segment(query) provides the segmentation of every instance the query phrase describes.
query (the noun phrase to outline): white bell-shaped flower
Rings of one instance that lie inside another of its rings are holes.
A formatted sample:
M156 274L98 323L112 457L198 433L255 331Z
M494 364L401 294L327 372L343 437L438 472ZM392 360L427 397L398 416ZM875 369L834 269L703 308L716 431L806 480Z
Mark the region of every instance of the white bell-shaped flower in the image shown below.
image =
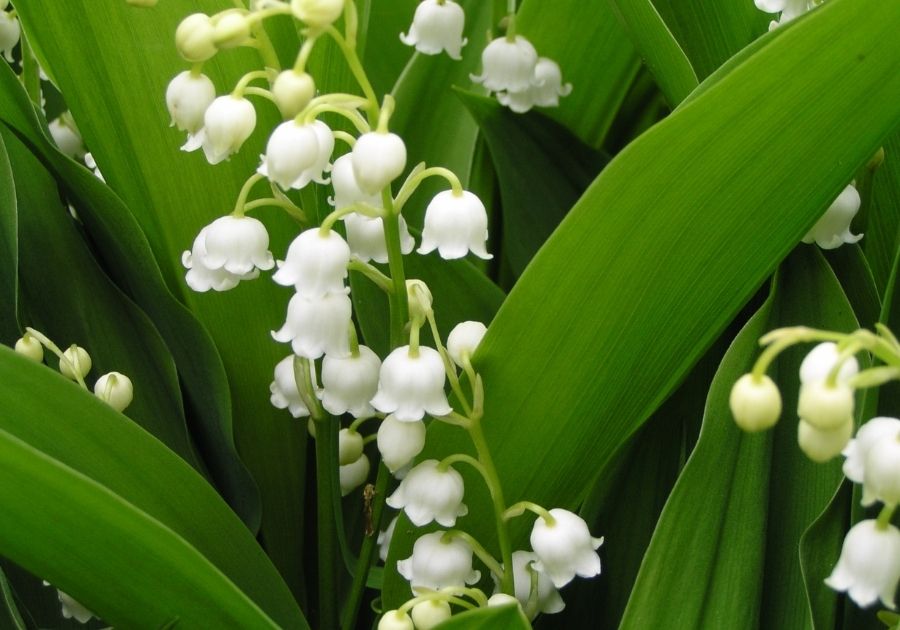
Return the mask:
M349 355L349 327L351 323L352 306L347 290L339 292L332 292L316 298L308 298L298 292L290 299L286 322L280 330L271 332L273 339L282 343L291 342L294 353L307 359L318 359L324 355L345 356Z
M66 593L57 589L57 593L58 599L61 605L61 613L64 619L73 619L82 624L86 624L96 615L86 607Z
M353 255L363 262L373 260L378 263L387 263L389 258L384 230L384 224L381 218L366 217L357 213L352 213L343 217L347 235L347 241ZM415 241L409 232L407 224L404 218L399 216L399 224L401 251L404 255L410 253L415 246Z
M316 89L314 80L307 72L298 72L293 69L288 69L279 73L272 84L272 93L274 101L285 119L291 119L298 115L309 103L315 95Z
M805 384L824 380L831 371L837 362L840 354L835 343L831 342L824 342L815 346L806 356L801 363L799 374L801 383ZM846 383L858 373L859 367L857 360L851 356L842 363L838 371L837 379L838 383Z
M184 71L174 77L170 82L166 91L166 103L171 119L171 125L175 126L180 130L195 134L203 128L205 112L216 97L215 87L210 78L199 72Z
M394 532L399 518L399 516L395 516L390 522L386 528L378 534L377 542L379 546L379 557L382 562L386 562Z
M189 142L181 149L191 151L202 145L207 161L211 164L217 164L228 158L240 148L253 132L256 122L256 111L247 99L230 95L224 95L215 99L205 111L203 129L194 136L194 143Z
M101 376L95 383L93 390L96 396L105 402L111 407L117 411L121 412L130 405L133 399L133 384L130 378L125 375L118 372L111 372Z
M257 172L264 175L284 189L301 189L312 180L314 168L319 158L319 150L318 137L313 124L300 125L294 120L289 120L277 126L268 140L266 154L261 157L262 161Z
M532 621L539 613L554 614L562 611L565 607L565 603L547 574L538 571L531 565L539 559L535 553L523 550L519 550L512 553L512 559L515 588L515 596L523 609L529 611L529 617ZM537 582L534 601L531 601L532 586L532 577L535 573ZM499 591L499 576L493 576L496 586Z
M571 93L572 87L571 83L563 84L561 70L556 62L548 58L540 57L535 66L532 84L527 88L521 91L512 91L498 92L497 98L500 103L517 113L525 113L535 106L548 107L558 107L560 97L566 96Z
M887 506L896 506L900 501L900 430L886 435L870 448L866 456L862 498L861 502L863 506L868 506L880 501Z
M458 538L444 539L445 531L438 531L421 536L414 544L412 556L397 563L398 572L410 583L412 588L420 587L435 590L455 586L460 587L477 582L480 578L480 572L472 568L473 551L468 543Z
M49 131L54 141L62 153L76 160L82 160L86 152L82 139L70 115L65 114L52 120L48 126Z
M449 334L447 340L447 351L454 363L461 368L464 367L467 361L475 352L477 348L487 331L486 327L483 323L475 321L464 321L456 325Z
M851 184L846 187L802 240L806 243L815 243L822 249L834 249L844 244L850 244L858 242L864 235L854 235L850 230L850 226L853 219L859 211L861 203L860 195L854 186Z
M205 61L215 55L218 50L214 42L215 34L215 27L210 17L202 13L196 13L188 16L181 21L176 29L175 38L176 49L183 58L192 63L197 63Z
M423 421L404 422L397 420L393 415L389 415L382 421L377 434L377 445L383 461L391 473L395 473L409 464L423 451L426 439L426 428Z
M772 427L780 417L782 406L781 397L778 388L769 376L763 375L758 378L751 374L745 374L733 385L729 399L729 405L736 424L744 431L752 432L764 430Z
M437 194L426 208L421 245L417 251L421 254L426 254L437 249L443 259L453 259L462 258L470 251L482 259L489 259L493 256L486 251L486 244L488 233L488 220L486 210L480 199L468 190L457 195L452 191L444 191Z
M95 161L91 153L87 152L84 156L84 163L93 173L99 180L104 182L106 181Z
M755 0L755 4L758 9L766 13L780 13L779 20L773 21L770 25L770 30L798 17L812 8L815 4L810 0Z
M443 362L439 353L431 348L420 346L416 355L411 354L409 346L403 346L392 351L384 361L381 369L377 394L372 401L373 407L382 412L393 414L396 420L408 422L421 420L426 413L436 417L448 414L452 411L444 391L444 385L446 376Z
M377 208L382 208L382 201L379 193L371 194L363 192L360 188L353 170L352 154L348 153L341 156L334 161L331 174L331 181L334 191L334 196L328 200L337 210L362 202Z
M461 49L467 42L463 35L465 15L461 6L452 0L441 2L437 0L425 0L417 6L408 34L400 33L400 38L403 43L410 46L414 46L417 51L429 55L435 55L445 50L452 59L461 59Z
M351 152L353 172L357 183L361 191L370 195L377 194L403 173L406 164L407 154L405 144L400 136L393 133L373 131L363 134L358 138Z
M84 379L90 371L92 366L92 359L85 349L74 344L64 351L59 363L59 369L62 375L72 380L77 380L79 376Z
M468 509L462 502L464 494L464 483L460 474L451 467L441 471L438 461L433 459L421 462L408 473L395 491L386 501L387 505L396 509L403 509L413 524L420 527L434 521L446 527L454 527L457 517L467 515Z
M813 461L823 463L840 454L847 444L852 434L854 426L852 417L847 417L844 423L832 429L820 429L801 418L798 423L798 443L802 451Z
M346 428L342 428L338 434L338 460L340 465L348 465L358 460L363 453L364 444L362 436L357 431Z
M497 38L490 42L482 53L482 62L483 70L480 76L470 75L473 81L482 84L489 92L521 92L530 88L533 83L535 69L538 59L537 53L533 45L524 37L517 35L512 42L505 37Z
M831 574L825 581L828 586L837 591L846 592L859 607L868 607L879 599L886 607L895 608L894 599L900 577L900 530L889 524L881 526L874 520L863 520L850 529L846 536L838 562Z
M17 18L4 11L0 11L0 51L7 62L13 63L12 51L18 43L21 35L21 27Z
M43 361L44 353L43 346L38 339L31 334L26 332L24 336L16 341L14 348L15 352L31 360L39 363Z
M356 461L339 467L339 477L341 496L345 496L363 484L368 477L370 470L370 463L368 457L363 453Z
M202 264L211 270L223 268L230 273L241 277L256 270L268 270L275 266L272 254L268 249L269 237L264 224L252 217L227 215L217 219L206 228L205 241L206 253Z
M855 438L850 441L842 453L846 459L843 465L843 471L847 478L856 483L864 483L867 457L872 448L887 439L892 439L900 433L900 419L889 417L875 417L861 426L857 432Z
M299 392L294 371L294 355L292 354L279 361L274 370L274 379L270 385L270 401L273 406L279 409L287 409L293 418L308 417L310 413Z
M321 396L323 407L334 415L349 413L357 418L372 415L374 411L370 403L377 390L381 362L377 354L364 345L359 345L357 356L338 357L327 356L323 359L321 375L323 389Z
M440 600L430 599L416 604L412 609L410 614L416 630L431 630L450 618L452 614L450 606L448 602L444 600Z
M566 585L577 575L583 577L593 577L601 572L601 564L599 554L595 551L602 543L604 539L592 537L584 520L572 512L560 508L550 509L550 515L555 519L551 525L542 517L536 519L530 537L530 541L538 560L533 563L534 568L547 574L556 588L560 588Z
M347 276L351 252L349 246L337 232L331 230L323 234L319 228L311 228L298 235L290 244L285 261L278 261L278 269L273 275L273 280L283 286L294 286L297 292L309 298L321 297L330 292L339 292L344 290L344 280Z
M240 275L231 273L223 267L213 269L207 266L205 262L207 254L206 239L210 226L205 226L195 239L191 250L184 251L182 257L182 264L188 270L185 277L186 282L191 289L198 292L205 292L210 290L225 291L236 287L241 280L249 280L258 277L259 272L257 268L246 274Z
M410 616L395 609L385 612L379 621L377 626L377 630L416 630L416 626Z

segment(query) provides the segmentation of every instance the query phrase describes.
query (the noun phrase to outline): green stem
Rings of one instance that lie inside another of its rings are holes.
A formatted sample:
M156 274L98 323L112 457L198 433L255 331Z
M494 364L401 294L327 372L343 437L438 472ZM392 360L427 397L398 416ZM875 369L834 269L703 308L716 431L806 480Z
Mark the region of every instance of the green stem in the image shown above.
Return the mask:
M333 26L327 26L326 31L340 48L354 77L364 94L368 102L366 108L370 123L378 120L380 111L378 101L376 94L357 54L355 46L351 45Z
M512 575L512 571L505 571L491 554L471 535L461 530L452 529L444 533L442 540L451 540L455 538L464 540L472 549L475 554L487 567L491 572L499 577L506 577L507 574Z
M26 34L22 32L20 37L22 58L22 82L26 92L31 100L36 106L41 107L41 102L40 69L36 58L31 49L28 43Z
M507 0L507 6L508 22L506 36L507 41L514 42L516 35L516 0Z
M280 199L272 198L263 198L246 203L243 207L244 213L263 207L278 207L286 211L290 216L304 225L308 225L309 221L304 212L292 202Z
M396 206L401 212L404 205L424 180L430 177L440 177L446 180L450 185L454 195L458 196L462 194L464 190L461 183L455 173L448 169L441 167L430 167L411 174L404 183L399 192L395 201Z
M304 73L305 71L306 64L316 42L317 36L310 36L305 40L300 49L296 58L295 63L293 68L295 73Z
M251 26L251 31L255 38L258 44L257 49L262 60L266 67L277 71L281 71L281 65L274 47L262 23L256 23Z
M315 441L317 494L317 511L318 587L319 615L318 624L319 628L336 628L338 620L336 597L338 583L336 570L338 566L336 526L333 508L335 489L332 482L332 469L338 466L337 431L338 424L330 415L316 422L316 437Z
M310 124L320 113L334 113L343 117L353 124L361 134L369 132L370 128L365 119L359 113L354 110L327 104L321 104L305 110L295 118L296 121L302 119L303 124Z
M232 214L237 217L242 217L245 211L246 201L250 191L254 185L265 178L265 176L258 173L254 173L244 183L240 191L233 210Z
M399 217L394 210L390 189L386 187L382 192L383 207L386 211L387 216L383 219L389 260L389 268L393 285L393 293L389 296L390 302L390 311L391 343L392 348L402 346L405 338L404 330L409 314L408 307L405 272L403 263L400 238Z
M352 259L348 266L348 270L360 272L387 294L393 293L394 287L390 278L382 273L375 267L367 263L361 261L357 259Z
M512 551L507 522L504 516L506 508L500 481L481 427L481 419L472 419L468 430L478 455L478 460L483 467L485 479L489 489L495 514L497 532L502 564L506 570L499 573L501 592L514 596Z
M81 375L74 365L65 356L63 351L51 340L43 334L36 330L30 327L26 327L25 330L41 343L44 347L51 351L59 359L60 363L66 363L74 375L77 382L83 389L90 391Z
M879 529L886 529L890 523L891 519L896 508L896 505L885 505L882 509L877 518L876 524Z
M427 317L435 344L444 364L445 372L451 385L451 388L463 408L465 416L473 417L472 408L464 394L454 365L441 341L440 334L436 324L436 320L433 311L430 311Z

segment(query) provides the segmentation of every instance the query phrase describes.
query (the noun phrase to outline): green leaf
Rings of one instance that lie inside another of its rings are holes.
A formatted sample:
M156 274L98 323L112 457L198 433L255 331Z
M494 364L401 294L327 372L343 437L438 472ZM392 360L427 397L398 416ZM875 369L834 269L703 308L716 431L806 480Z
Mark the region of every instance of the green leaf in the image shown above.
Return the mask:
M249 615L258 605L273 621L285 627L305 627L305 621L284 582L247 529L205 481L185 463L146 432L54 371L0 346L0 406L5 412L0 416L2 496L7 515L0 526L0 552L98 610L112 621L134 627L136 618L121 616L147 613L139 627L146 626L154 607L181 601L178 609L167 609L185 622L196 614L207 614L212 601L223 611L211 615L201 627L230 614ZM70 549L72 554L59 554L61 548ZM159 571L170 571L169 577L160 576Z
M501 628L505 630L530 630L531 626L517 605L506 605L502 606L478 609L455 615L448 620L436 626L434 630L489 630Z
M5 608L5 618L4 626L16 630L26 630L26 625L21 615L18 610L12 590L6 575L0 568L0 597L2 597L3 608Z
M459 90L458 95L477 122L486 141L496 170L501 193L503 222L502 239L502 253L509 261L514 272L519 275L608 160L605 156L585 145L564 127L537 113L515 114L492 99Z
M0 140L0 343L13 344L20 335L17 310L18 306L18 224L15 185L8 155L1 138Z
M865 236L861 243L878 287L882 292L886 288L896 253L900 228L900 132L896 132L887 138L884 144L885 160L875 173L873 179L865 229Z
M607 166L534 259L500 309L474 360L486 387L484 428L510 504L522 498L571 508L577 505L590 479L653 412L779 262L789 252L900 118L900 76L894 72L900 53L900 40L888 36L900 16L900 7L872 0L833 0L758 51L691 102L640 137ZM468 450L467 441L458 429L434 425L429 429L431 448L424 456ZM471 513L487 504L477 480L466 485ZM477 537L490 542L492 534L486 522L467 522ZM386 574L386 598L397 578L393 571ZM801 73L805 81L784 83L783 77ZM528 530L518 524L513 534L521 541Z
M360 10L360 22L367 25L363 37L363 50L362 61L376 94L387 94L398 80L404 68L415 52L414 48L403 44L399 37L400 33L408 33L418 3L417 0L394 0L387 2L376 0L365 0L357 4L364 5Z
M191 314L174 298L165 285L146 238L121 200L87 170L59 153L42 128L26 95L8 66L0 64L0 119L22 139L64 187L66 194L78 210L80 219L98 248L95 252L110 278L147 313L163 337L176 363L192 412L192 436L204 457L204 462L231 506L255 529L259 519L259 501L254 484L237 456L231 434L231 413L227 382L220 358L208 334Z
M673 107L682 101L699 83L697 75L689 59L651 0L609 0L614 11L631 37L633 44L654 76L669 103Z

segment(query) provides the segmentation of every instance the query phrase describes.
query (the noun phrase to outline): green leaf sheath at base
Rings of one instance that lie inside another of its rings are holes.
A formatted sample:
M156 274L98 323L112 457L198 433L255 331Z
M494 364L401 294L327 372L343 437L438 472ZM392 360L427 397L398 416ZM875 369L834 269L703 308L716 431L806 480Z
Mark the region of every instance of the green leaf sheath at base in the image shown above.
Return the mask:
M149 434L48 367L33 362L0 345L0 410L0 430L51 461L88 479L183 540L211 563L279 624L289 628L305 628L305 621L283 581L252 535L216 493L196 472ZM29 529L27 520L3 519L5 530L4 544L43 546L41 553L59 556L59 550L75 543L54 542L54 535L41 536ZM93 530L93 516L88 520L89 509L72 508L80 529ZM47 529L59 536L68 535L65 524L48 522ZM1 548L0 552L36 572L36 566ZM48 519L35 502L31 519ZM131 572L123 567L111 582L120 583L119 575ZM3 481L0 486L13 493L12 482ZM16 508L27 512L27 504ZM38 500L36 489L30 493Z
M900 120L899 40L891 36L900 22L900 5L871 0L833 0L757 51L704 92L629 145L602 172L535 257L500 309L474 359L486 390L484 427L509 503L522 499L570 508L577 506L587 483L657 407L804 234ZM452 427L432 426L425 458L465 449L466 440ZM467 524L475 537L492 540L488 524L474 521ZM528 531L528 521L513 528L516 544L522 544ZM386 597L395 576L386 573Z
M14 343L20 334L18 323L18 239L16 191L8 154L0 138L0 342L10 345Z

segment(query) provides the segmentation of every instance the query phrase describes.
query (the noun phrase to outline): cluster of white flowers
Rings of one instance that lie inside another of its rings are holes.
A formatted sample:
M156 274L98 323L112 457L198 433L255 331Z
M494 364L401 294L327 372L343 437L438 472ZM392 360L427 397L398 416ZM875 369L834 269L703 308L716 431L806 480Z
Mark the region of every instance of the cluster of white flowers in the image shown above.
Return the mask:
M779 14L778 19L770 22L769 30L772 30L789 22L819 5L824 0L754 0L756 7L763 12L771 14Z
M833 589L847 593L858 606L866 607L880 600L886 606L894 609L894 595L900 580L900 530L889 522L900 500L900 418L876 417L863 424L854 436L854 389L880 385L894 378L895 370L875 367L862 372L854 354L865 349L890 364L900 358L900 347L891 333L882 327L878 336L863 330L847 335L802 328L789 328L770 332L762 341L770 346L760 359L754 372L741 377L732 388L730 402L735 421L745 430L756 431L771 427L777 422L781 409L781 397L777 386L763 372L779 351L795 343L825 338L837 339L819 343L804 357L799 370L800 389L798 399L798 441L801 449L812 461L825 462L840 454L844 455L843 473L851 482L862 484L862 506L869 507L881 501L883 508L879 518L864 520L854 525L846 535L839 561L825 583Z
M94 365L88 352L82 347L75 344L70 345L65 351L61 351L49 338L32 328L27 328L25 334L14 344L14 350L19 354L41 364L44 359L45 347L57 356L59 372L67 378L77 382L87 390L85 380ZM120 413L132 403L134 395L133 383L130 378L118 372L113 371L102 375L96 380L93 389L95 396Z

